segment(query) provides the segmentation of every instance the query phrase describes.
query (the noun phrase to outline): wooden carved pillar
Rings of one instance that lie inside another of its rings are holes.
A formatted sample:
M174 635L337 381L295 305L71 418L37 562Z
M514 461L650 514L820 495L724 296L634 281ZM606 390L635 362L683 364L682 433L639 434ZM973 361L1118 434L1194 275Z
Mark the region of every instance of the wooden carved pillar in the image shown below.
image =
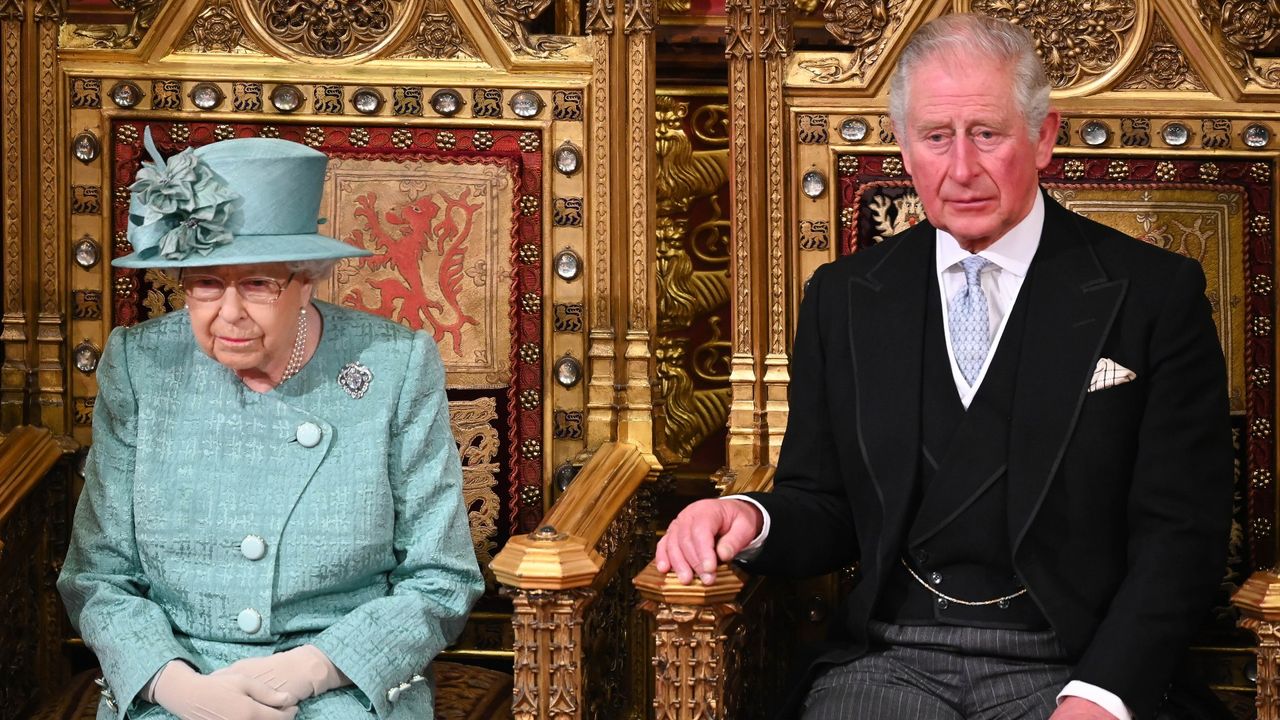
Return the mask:
M23 51L27 12L21 0L0 0L0 247L0 292L3 308L0 331L3 359L0 369L0 430L8 430L23 422L25 389L27 384L28 326L27 310L23 295L23 242L28 228L28 190L23 171L26 160L24 149L25 130L21 108L30 105L24 81Z
M589 586L604 562L581 540L559 532L552 526L546 525L530 535L512 538L491 566L498 580L506 586L503 592L513 600L514 663L513 720L580 720L584 719L583 626L585 610L596 596Z
M625 0L621 15L626 75L625 113L626 123L626 159L622 166L626 172L623 184L627 201L623 231L617 237L625 242L626 252L620 253L625 266L620 278L627 278L627 315L624 354L624 399L618 437L648 453L653 451L653 348L656 331L655 250L656 209L653 177L656 164L654 156L655 48L654 29L656 18L653 0Z
M69 431L68 413L65 403L65 311L66 305L64 256L59 208L60 133L53 130L64 125L60 118L60 75L57 65L58 34L63 18L62 4L56 0L39 0L34 11L36 47L36 106L32 115L35 131L29 137L37 139L35 162L28 166L32 179L31 185L38 186L37 232L30 235L39 242L34 245L35 271L27 276L35 279L36 293L36 414L30 420L61 434Z
M592 75L590 83L591 143L590 214L590 245L593 253L588 263L591 300L586 373L588 383L587 398L586 446L590 448L615 439L616 419L615 393L616 359L615 305L610 281L614 274L609 260L617 254L610 252L610 241L621 224L614 217L610 200L615 196L616 179L624 163L610 161L614 138L611 132L620 116L618 100L623 90L621 74L613 71L612 59L618 55L619 33L615 32L615 0L591 0L588 6L587 21L592 58Z
M58 433L66 432L64 357L65 347L61 226L58 208L60 167L57 43L62 16L61 4L54 0L24 3L19 0L0 0L0 241L0 301L3 305L0 332L3 360L0 366L0 432L24 422L36 422ZM36 393L34 409L29 411L30 392Z
M785 120L787 115L783 102L786 60L794 45L792 30L794 7L792 0L757 0L760 46L758 55L764 67L763 103L753 103L765 107L764 139L766 164L767 192L756 196L765 202L767 217L765 223L768 315L766 323L767 350L764 356L764 385L767 443L766 463L776 465L787 423L789 374L788 344L790 332L786 281L791 264L786 251L788 235L785 181L788 169Z
M578 720L584 717L585 702L581 650L583 646L582 627L586 607L596 596L589 588L557 591L535 590L512 592L513 605L514 649L514 689L512 709L513 720Z
M793 5L786 0L726 0L726 14L730 96L730 211L733 339L730 366L731 403L729 416L728 467L738 470L775 462L786 422L788 380L786 286L785 179L786 174L785 121L782 92L786 58L793 46Z
M1257 666L1256 693L1257 720L1280 720L1280 623L1280 576L1273 570L1255 572L1241 587L1232 598L1232 603L1240 610L1239 626L1253 633L1259 641L1255 649Z
M743 580L726 564L718 568L715 583L709 587L697 582L688 586L682 585L671 575L660 574L651 563L633 580L643 599L641 607L654 616L656 625L654 640L654 720L724 720L733 716L734 708L728 706L734 694L730 685L734 680L726 670L730 651L729 627L741 610L736 600L743 587Z

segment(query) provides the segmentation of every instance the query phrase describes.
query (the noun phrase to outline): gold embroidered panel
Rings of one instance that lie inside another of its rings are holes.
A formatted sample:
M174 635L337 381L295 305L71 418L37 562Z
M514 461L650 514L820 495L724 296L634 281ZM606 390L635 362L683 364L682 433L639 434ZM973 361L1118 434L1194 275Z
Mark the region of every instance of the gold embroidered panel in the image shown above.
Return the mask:
M495 397L482 397L474 400L450 400L449 407L452 432L459 448L463 469L463 500L468 512L472 540L478 561L486 576L486 582L492 586L493 580L489 565L498 546L498 525L501 509L501 501L495 489L498 485L500 438L497 425L498 417Z
M511 316L505 303L493 302L493 292L505 295L511 281L512 255L505 238L511 238L514 191L510 169L498 164L461 164L422 159L357 158L335 158L330 162L322 213L326 214L335 237L373 252L374 256L344 260L318 293L331 301L390 318L416 330L426 330L435 336L452 387L490 388L507 386L511 379Z
M1206 295L1210 301L1227 364L1231 408L1233 412L1243 412L1245 408L1244 350L1245 324L1243 303L1245 267L1241 243L1230 239L1245 237L1244 212L1246 201L1243 188L1227 186L1167 187L1119 190L1115 187L1083 187L1046 184L1050 194L1067 208L1144 241L1198 260L1206 274Z

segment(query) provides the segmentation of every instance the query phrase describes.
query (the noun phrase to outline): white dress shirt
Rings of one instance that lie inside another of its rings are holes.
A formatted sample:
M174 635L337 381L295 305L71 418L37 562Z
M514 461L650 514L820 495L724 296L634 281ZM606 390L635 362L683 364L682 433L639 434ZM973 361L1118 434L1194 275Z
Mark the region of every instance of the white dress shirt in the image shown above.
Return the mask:
M1032 209L1026 217L1003 236L977 254L991 262L980 271L979 280L987 300L991 341L987 355L973 385L969 385L959 368L954 351L948 354L954 381L961 401L966 410L979 389L989 367L1040 241L1043 230L1045 210L1043 196L1037 191ZM953 236L942 230L936 230L935 267L940 291L942 322L948 348L952 346L949 317L950 300L965 290L966 280L960 261L971 255ZM1072 679L1057 696L1059 704L1065 696L1077 696L1095 703L1120 720L1132 720L1132 714L1118 696L1100 687ZM757 502L747 496L731 495L724 498L747 501L760 510L763 522L761 532L736 558L748 561L757 555L769 533L771 521L768 512Z

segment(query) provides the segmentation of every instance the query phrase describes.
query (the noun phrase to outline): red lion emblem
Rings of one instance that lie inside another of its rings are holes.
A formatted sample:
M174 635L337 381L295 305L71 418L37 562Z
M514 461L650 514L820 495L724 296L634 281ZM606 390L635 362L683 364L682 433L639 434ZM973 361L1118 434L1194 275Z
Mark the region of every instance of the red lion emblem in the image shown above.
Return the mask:
M389 267L394 276L370 281L367 286L378 291L379 305L367 305L365 288L351 288L341 301L351 307L400 321L417 331L429 323L437 343L446 335L451 336L453 353L461 354L461 331L465 325L479 325L478 321L464 312L459 302L464 262L475 213L483 207L483 202L470 203L470 189L464 189L455 198L440 190L423 196L401 207L388 210L380 219L375 192L356 197L355 217L364 221L364 228L351 230L348 242L373 251L374 255L357 259L355 263L372 271ZM423 283L422 260L430 251L440 256L437 277L441 302L429 298Z

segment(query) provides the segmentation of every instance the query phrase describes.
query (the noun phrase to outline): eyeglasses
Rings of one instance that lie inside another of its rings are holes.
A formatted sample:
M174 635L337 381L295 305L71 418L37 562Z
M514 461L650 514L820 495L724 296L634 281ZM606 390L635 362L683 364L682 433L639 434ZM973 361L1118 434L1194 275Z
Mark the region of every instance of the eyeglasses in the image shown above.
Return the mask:
M295 274L291 274L283 281L269 277L246 277L236 280L234 284L240 298L246 302L258 304L269 304L277 301L285 287L291 282ZM180 281L188 299L204 302L216 301L223 297L227 286L227 282L218 276L182 273Z

